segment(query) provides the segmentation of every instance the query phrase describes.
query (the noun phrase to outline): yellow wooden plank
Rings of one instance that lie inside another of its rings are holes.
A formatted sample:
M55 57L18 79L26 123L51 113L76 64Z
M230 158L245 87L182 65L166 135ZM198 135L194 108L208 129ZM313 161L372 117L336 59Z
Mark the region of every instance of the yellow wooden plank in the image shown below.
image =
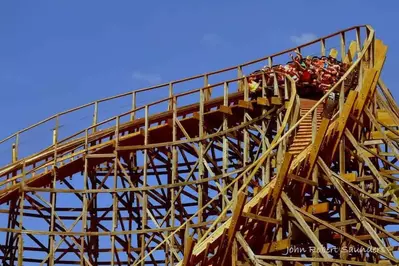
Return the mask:
M275 179L277 181L276 182L271 192L267 197L266 200L266 204L264 207L266 211L264 213L265 216L270 217L274 214L277 204L280 199L281 194L283 190L284 186L286 182L288 172L289 172L293 156L290 152L286 152L283 161ZM263 230L263 234L256 235L257 238L260 238L265 237L268 231L267 230L268 226L266 225Z
M383 139L383 134L379 131L372 131L371 134L371 139L378 140ZM395 133L388 131L386 131L387 138L388 137L392 139L399 139L399 130L395 130L395 131L398 135L395 134Z
M264 244L261 250L260 255L262 255L275 252L277 251L281 251L286 250L290 247L291 243L289 238Z
M335 58L337 58L338 52L337 50L333 48L333 49L330 50L329 56Z
M357 48L357 44L356 41L352 41L349 46L348 52L344 59L344 63L346 63L348 64L353 62L353 59L355 56Z
M245 206L243 212L251 212L251 210L269 194L274 187L276 183L276 179L273 179L271 182L261 189L261 191L250 200ZM229 225L230 221L229 219L226 223L228 222Z
M271 196L273 200L272 206L275 207L276 204L280 197L289 169L294 155L289 152L286 152L284 158L284 159L278 174L276 178L276 183L272 191Z
M223 259L221 265L223 265L226 260L234 239L236 231L238 230L240 223L240 219L244 206L246 202L246 195L244 192L240 192L237 197L236 205L235 206L231 220L230 226L229 226L227 234L227 243L225 247L225 251L224 249L222 254L218 254L223 256ZM205 256L207 255L206 253Z
M264 97L258 97L257 100L257 104L259 105L266 106L270 106L271 104L268 98Z
M388 260L380 260L378 263L379 266L392 266L393 264Z
M184 249L184 256L182 264L182 266L186 266L190 264L189 263L194 246L194 240L190 235L185 242Z
M232 246L232 250L231 254L232 252L231 261L231 266L238 266L237 262L238 260L238 250L237 241L234 240ZM204 265L206 265L205 263Z
M356 105L354 109L354 113L358 119L359 119L366 104L367 103L370 92L375 80L379 80L376 76L378 71L374 68L370 68L372 69L366 69L364 73L361 89L359 93L358 100L356 101Z
M375 42L374 61L374 67L378 72L376 77L371 88L371 92L370 94L371 96L374 95L375 90L377 86L378 81L385 61L388 47L387 46L383 44L382 40L376 39Z
M238 105L240 107L247 109L253 110L253 106L251 101L239 100Z
M281 98L277 97L271 97L271 103L274 105L282 105L282 101Z
M232 115L232 111L230 107L222 105L220 105L218 111L220 111L222 113Z
M211 87L207 88L204 90L204 99L205 101L209 101L211 98L213 88ZM208 86L210 86L209 83Z
M364 151L365 156L369 158L374 157L375 157L375 155L365 150ZM378 153L378 152L377 148L369 148L369 150L373 152Z
M356 91L351 91L348 96L338 120L338 123L334 129L336 128L337 129L330 133L333 134L337 134L336 137L332 138L333 143L329 143L330 147L332 147L330 160L332 160L335 153L337 149L344 132L345 127L346 129L347 123L349 118L356 101L358 95Z
M355 173L344 173L346 174L341 174L341 176L350 182L352 182L356 181L357 178Z
M377 114L377 118L378 122L380 122L387 126L399 126L394 120L390 114L386 111L380 110L378 110Z
M244 212L243 211L242 216L250 219L259 221L267 223L281 224L281 220L279 220L272 218L264 216L258 215L251 213Z
M197 257L201 255L200 254L204 252L208 244L210 244L219 239L229 227L231 223L232 218L229 218L223 225L218 227L210 236L206 238L206 240L201 242L196 245L194 249L192 254ZM260 192L251 199L244 207L243 212L248 212L252 209L270 193L274 186L276 182L276 179L273 179L272 181L262 188ZM181 262L176 265L181 266Z
M399 174L399 171L397 170L389 170L381 169L380 172L384 174L389 174L390 175L395 174Z
M330 123L330 120L326 118L323 118L316 136L315 142L310 146L312 147L310 152L308 161L309 165L307 169L307 173L304 174L306 175L300 175L308 179L310 179L310 177L313 171L313 169L320 151L320 148L322 144L326 134L328 127ZM304 189L305 187L305 183L303 187Z
M326 213L330 211L329 203L327 202L322 202L324 203L319 203L315 204L305 207L301 208L312 214L317 214Z
M275 168L277 164L276 163L276 159L274 158L272 158L271 163L272 167Z
M354 112L358 120L359 119L368 100L374 93L385 59L387 51L387 46L384 45L381 40L375 40L375 57L374 68L369 69L365 69L362 85L357 103L354 109Z

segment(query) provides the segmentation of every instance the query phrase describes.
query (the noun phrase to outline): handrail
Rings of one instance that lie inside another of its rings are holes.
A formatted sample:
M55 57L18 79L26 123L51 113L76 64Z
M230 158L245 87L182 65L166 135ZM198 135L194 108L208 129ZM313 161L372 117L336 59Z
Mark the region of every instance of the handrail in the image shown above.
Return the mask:
M19 130L10 136L0 140L0 144L6 141L15 136L19 133L20 134L34 127L44 123L53 119L59 116L79 110L93 105L96 103L104 102L118 98L131 95L133 93L148 91L159 88L168 86L170 84L176 84L200 78L206 76L210 76L218 74L232 70L237 68L246 66L254 64L275 57L291 52L318 42L338 35L358 28L362 28L367 25L357 25L331 34L301 45L264 57L241 64L234 66L229 67L219 70L193 76L165 83L124 93L116 95L93 101L89 103L58 113L53 115L30 126L23 129Z
M203 77L209 78L210 76L226 72L237 68L242 70L242 67L246 66L267 60L269 60L269 64L271 64L273 58L302 48L316 43L320 41L325 42L325 40L335 36L345 34L345 33L356 29L359 32L360 28L369 27L364 25L359 25L348 28L315 40L298 46L294 48L288 49L275 54L258 59L242 64L215 71L178 80L166 83L125 93L105 98L91 102L75 108L64 111L50 117L19 131L0 141L0 145L5 142L11 139L16 138L22 133L26 132L38 126L55 119L58 119L62 116L91 106L95 106L100 103L123 97L128 96L142 92L150 91L155 89L164 87L175 84L197 79Z
M66 142L75 137L85 133L94 128L96 128L104 124L115 121L120 120L120 118L144 109L161 103L170 101L174 98L179 99L177 98L200 92L205 89L216 88L225 84L228 84L236 82L242 82L246 80L246 77L241 77L213 84L206 87L198 88L172 95L172 96L161 99L142 106L137 107L134 109L115 116L109 118L105 120L92 125L67 137L64 139L57 141L57 148L63 148L62 144L63 145L67 145L72 142ZM52 151L55 145L51 145L43 150L31 155L24 158L12 164L10 164L3 168L0 167L0 177L7 171L15 165L24 162L29 162L30 159L35 159L39 156ZM273 71L273 73L281 74L286 76L289 80L291 84L291 96L289 102L292 106L294 101L297 94L295 83L290 76L278 71ZM103 133L110 132L114 131L115 126L111 126L103 131ZM80 142L79 141L83 142L85 137L81 137L72 141ZM291 108L288 108L286 113L288 116L291 112ZM32 171L36 171L38 169L32 169Z

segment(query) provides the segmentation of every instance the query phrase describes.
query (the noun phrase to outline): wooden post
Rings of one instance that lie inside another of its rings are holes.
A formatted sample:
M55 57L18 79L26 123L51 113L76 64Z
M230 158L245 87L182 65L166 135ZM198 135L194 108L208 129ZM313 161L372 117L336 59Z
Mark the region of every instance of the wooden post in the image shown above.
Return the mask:
M114 234L117 228L118 210L118 205L117 194L115 190L117 189L118 169L118 157L117 148L119 145L119 132L120 118L118 115L115 120L116 120L115 131L115 135L114 164L113 189L112 194L113 204L112 213L111 242L111 266L115 266L115 255L116 251L115 242L115 234Z
M319 42L321 42L321 55L324 56L326 55L326 48L325 39L323 39Z
M238 82L238 91L242 91L243 89L243 81L242 83L243 73L242 66L238 66L237 69L238 76L237 74L238 79L241 79Z
M201 140L198 144L199 146L198 167L198 179L200 182L198 185L198 209L201 210L203 206L203 186L201 182L203 178L204 174L204 146ZM199 139L202 139L204 135L204 90L202 87L200 90L200 100L199 105L200 103L199 112ZM198 216L198 223L201 223L203 220L203 211L199 211ZM202 234L201 228L198 228L198 238L201 238Z
M146 229L148 217L147 213L148 203L148 198L146 190L143 190L142 195L142 219L141 224L142 229ZM149 108L147 104L145 107L145 113L144 144L145 146L148 145L149 139ZM143 175L143 188L147 187L147 183L148 155L148 150L146 147L144 150ZM145 237L145 233L142 233L141 238L141 258L145 258L145 248L146 244ZM145 260L141 260L141 266L145 266Z
M26 171L25 162L23 162L22 171L22 176L21 185L22 189L20 198L19 211L19 228L18 255L18 266L23 266L24 262L24 240L22 231L23 229L23 217L24 211L23 213L24 208L25 194L24 188L25 184Z
M168 111L171 111L173 108L173 83L169 83L169 99L170 97L169 101L168 106Z
M229 158L228 149L228 142L227 135L223 133L223 159L222 174L224 175L227 173L228 169ZM224 94L223 105L228 108L228 103L229 85L228 83L224 83ZM226 131L228 128L228 116L225 112L223 115L223 131ZM222 195L222 209L226 208L227 203L224 197ZM226 178L222 178L220 182L221 182L221 187L224 188L226 184L225 179Z
M177 149L176 145L172 145L171 150L172 148L172 168L171 185L176 184L174 183L178 181L178 156ZM172 136L173 143L177 142L177 97L173 97L173 109ZM171 188L171 203L172 203L170 207L171 209L171 226L174 227L175 225L175 203L176 199L175 190L174 188ZM175 239L173 236L170 242L171 246L170 247L170 260L169 258L170 265L174 265L176 263L174 262L175 258L173 252L175 249Z
M137 94L138 93L134 92L132 94L132 111L136 109ZM131 121L135 120L135 112L132 112L130 115L130 119Z
M99 104L97 100L94 104L93 122L92 125L94 126L92 130L94 134L97 130L97 127L95 126L98 122L98 106Z
M340 35L341 39L340 37L341 44L340 42L341 50L341 61L343 62L345 58L346 54L346 43L345 32L342 32Z
M83 182L83 190L85 191L82 196L83 200L82 211L82 232L87 232L87 208L88 210L87 197L88 197L86 192L87 188L88 170L89 161L88 163L89 158L85 157L84 161ZM80 253L80 260L81 260L80 264L81 266L85 266L84 251L85 243L85 239L84 235L81 236ZM85 133L85 142L84 146L86 155L88 154L88 131L86 128Z
M56 124L54 129L53 130L53 138L52 142L54 147L54 151L53 174L53 179L52 181L51 188L56 189L57 177L57 160L58 136L59 122L59 118L57 115L56 120ZM55 218L56 212L55 214L56 206L56 193L54 192L50 192L50 205L51 211L50 215L51 215L50 221L49 232L53 232L55 228ZM49 239L49 247L48 245L49 253L48 266L53 266L55 257L54 250L55 236L50 234Z
M14 142L12 145L12 163L15 163L17 160L17 150L16 145Z

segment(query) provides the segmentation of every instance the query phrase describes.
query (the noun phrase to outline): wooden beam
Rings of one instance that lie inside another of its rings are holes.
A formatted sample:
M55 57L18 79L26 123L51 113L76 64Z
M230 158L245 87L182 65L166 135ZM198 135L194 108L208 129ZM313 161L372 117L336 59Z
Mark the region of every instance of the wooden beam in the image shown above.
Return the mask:
M311 146L311 150L309 156L307 160L307 165L304 171L299 174L304 177L306 179L310 179L311 176L321 149L320 149L327 132L330 121L329 119L325 118L322 121L316 136L316 138L314 142ZM306 188L307 184L303 184L302 187L301 191L298 193L296 197L298 198L304 195Z
M234 209L230 225L228 229L227 236L227 242L225 247L222 243L219 247L220 251L222 251L222 246L224 254L222 258L220 266L221 265L225 265L227 257L229 252L236 233L240 225L240 219L246 200L247 196L244 192L240 192L237 197L237 201L235 204L235 209ZM221 252L217 252L221 254L218 255L222 255Z
M325 172L348 206L353 212L357 218L363 226L369 233L372 237L375 242L384 254L389 258L393 258L387 248L378 236L374 229L367 220L368 220L368 218L364 216L355 204L351 199L344 188L343 187L335 178L331 176L331 170L329 170L327 165L323 162L321 166L322 167L324 172Z
M316 186L319 185L315 182L311 180L306 179L297 175L290 173L289 175L288 173L288 178L292 180L293 180L307 184L312 186Z
M236 234L236 238L237 240L240 244L244 251L247 255L250 261L256 266L260 265L259 262L255 256L254 252L252 250L249 246L240 232L237 232Z
M351 43L350 43L347 55L345 57L343 62L347 64L352 63L353 61L354 56L355 58L356 53L357 45L356 41L351 41Z
M375 80L378 80L377 75L378 71L375 67L370 69L366 69L364 72L361 89L359 93L359 96L357 102L356 100L356 105L353 110L353 112L356 118L359 119L367 102Z
M344 129L346 128L348 122L349 116L350 112L351 113L357 98L357 92L353 91L352 90L349 94L347 99L343 107L343 109L339 116L338 120L338 124L336 125L336 129L331 134L335 136L332 139L332 143L331 156L328 161L329 163L333 159L338 148L340 142L344 133ZM328 143L330 147L331 143Z
M239 100L238 105L240 107L246 109L253 110L253 105L251 101Z
M298 212L294 207L295 206L284 192L280 195L283 201L288 208L292 213L302 228L306 233L310 240L312 241L316 248L318 253L320 253L323 258L325 259L329 259L328 253L327 251L321 243L319 239L317 238L312 230L301 215Z
M243 211L242 216L247 218L264 222L269 223L277 224L281 224L281 220L279 220L272 218L264 216L258 215L248 212L244 212Z
M263 244L262 248L259 254L261 255L268 254L279 251L287 250L290 247L291 243L291 239L289 238L288 238L281 240Z
M324 203L319 203L310 205L306 207L301 208L306 211L313 214L317 214L326 213L330 211L330 203L328 202L322 202Z
M269 106L271 105L271 101L266 97L258 97L257 100L257 104L260 105L265 106Z
M191 256L194 246L194 239L190 236L189 236L185 239L184 248L184 256L182 264L184 266L189 266L189 261L190 263Z

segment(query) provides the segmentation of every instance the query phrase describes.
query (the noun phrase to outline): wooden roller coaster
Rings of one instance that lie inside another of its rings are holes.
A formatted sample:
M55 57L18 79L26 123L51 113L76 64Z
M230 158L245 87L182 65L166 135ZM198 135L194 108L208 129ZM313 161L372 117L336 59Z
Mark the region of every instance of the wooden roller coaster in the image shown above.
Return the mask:
M237 66L96 101L53 116L14 134L0 142L0 147L8 150L9 162L5 161L0 169L0 259L3 265L292 265L398 265L399 233L398 183L399 165L399 109L380 77L388 47L376 37L373 28L367 25L353 27L279 53ZM286 74L284 85L276 83L270 88L263 86L255 93L250 93L247 78L242 74L266 64L271 66L286 58L293 50L306 54L331 55L350 65L346 73L320 99L307 99L299 96L295 80ZM65 133L62 125L64 117L87 111L94 120L84 125L74 118L72 132ZM109 103L116 108L115 101L129 102L127 110L100 119L102 106ZM43 126L44 133L34 134L35 150L28 150L21 140ZM340 95L336 105L325 115L326 101L332 92ZM141 97L145 103L137 101Z

